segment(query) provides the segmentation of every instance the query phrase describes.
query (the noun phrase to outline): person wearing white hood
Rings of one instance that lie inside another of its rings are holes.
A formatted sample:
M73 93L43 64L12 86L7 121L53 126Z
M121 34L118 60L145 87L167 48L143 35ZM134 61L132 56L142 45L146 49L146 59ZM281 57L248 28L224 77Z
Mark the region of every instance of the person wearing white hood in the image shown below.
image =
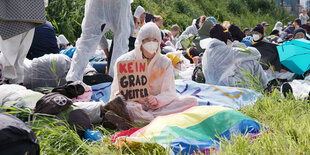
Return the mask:
M192 25L186 28L184 32L180 35L179 40L176 44L176 48L178 49L182 49L183 48L180 41L183 39L190 37L192 35L197 35L198 33L199 28L201 27L206 19L206 16L202 16L198 17L199 18L193 20Z
M135 29L133 36L135 38L136 38L139 32L139 31L141 28L145 23L146 12L144 8L142 6L138 6L135 11L134 15L137 19L138 21L138 27L136 28Z
M278 30L280 33L282 30L282 26L283 26L282 22L278 21L275 25L273 29L274 30Z
M130 35L130 23L132 19L131 11L130 0L86 0L85 7L85 11L83 20L82 25L82 33L76 44L77 49L73 56L71 66L66 78L67 81L82 81L84 71L87 65L90 58L95 52L101 38L102 34L106 33L108 30L112 30L114 33L114 39L113 52L111 57L111 61L109 71L109 75L113 76L114 72L113 67L116 59L128 51L128 39Z
M219 24L216 24L211 28L210 33L210 38L201 41L200 43L205 50L202 60L202 68L205 79L205 83L213 85L227 86L240 87L247 87L243 82L249 82L244 76L245 75L244 71L249 72L253 77L258 75L260 84L266 89L268 81L267 77L259 61L261 56L257 49L250 47L247 48L248 52L241 48L234 48L227 45L228 35L224 27Z
M199 105L195 97L178 97L176 92L173 69L173 66L170 60L165 56L161 54L160 44L161 40L161 34L159 29L156 24L150 22L142 26L136 40L135 45L135 49L130 52L125 54L118 58L115 64L120 61L131 60L147 59L148 63L147 70L148 84L150 89L150 95L144 100L140 100L139 103L131 101L125 103L130 117L131 121L137 122L142 121L149 121L153 120L157 116L166 115L174 113L181 112L191 107ZM110 100L115 99L119 93L118 77L117 73L114 71L114 79L111 86L111 95ZM117 64L113 67L117 70Z

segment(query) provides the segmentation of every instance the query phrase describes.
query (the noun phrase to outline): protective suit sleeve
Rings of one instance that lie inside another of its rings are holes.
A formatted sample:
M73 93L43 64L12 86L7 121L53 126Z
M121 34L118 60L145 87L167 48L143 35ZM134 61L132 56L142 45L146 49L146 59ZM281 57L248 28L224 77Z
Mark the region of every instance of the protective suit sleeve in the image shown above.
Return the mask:
M167 66L167 69L163 77L164 78L165 78L163 85L162 83L161 93L155 96L159 104L152 109L156 109L164 106L171 103L177 96L175 86L174 76L172 63Z

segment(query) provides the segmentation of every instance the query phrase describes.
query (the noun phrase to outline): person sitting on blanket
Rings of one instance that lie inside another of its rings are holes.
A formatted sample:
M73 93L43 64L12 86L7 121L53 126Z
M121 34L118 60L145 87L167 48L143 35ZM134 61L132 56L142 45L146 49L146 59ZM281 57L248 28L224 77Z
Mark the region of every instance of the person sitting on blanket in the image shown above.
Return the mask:
M215 24L211 29L210 34L210 38L201 41L202 45L205 49L202 60L202 68L206 83L208 84L224 86L229 86L246 87L246 85L240 83L243 81L248 81L249 79L245 78L246 71L253 76L259 76L259 82L266 88L268 81L265 73L262 67L259 62L261 56L259 52L255 48L249 47L246 49L238 48L234 48L227 45L228 35L227 31L221 24Z
M131 101L119 102L109 102L104 108L106 112L105 117L120 128L125 123L124 119L134 122L139 122L152 121L155 117L175 113L181 112L194 106L198 105L197 99L194 97L178 97L176 92L173 69L173 66L170 60L165 56L161 54L160 44L161 40L161 34L159 28L152 22L143 25L137 37L134 50L119 57L116 63L120 61L130 60L147 59L148 63L147 69L148 83L150 89L149 96L143 100L140 100L136 102ZM117 94L119 94L119 87L118 80L113 80L111 87L111 94L110 101L120 98ZM118 115L126 116L126 111L130 117L122 119L114 115L115 112ZM115 70L114 79L118 79L117 70L117 64L114 67Z

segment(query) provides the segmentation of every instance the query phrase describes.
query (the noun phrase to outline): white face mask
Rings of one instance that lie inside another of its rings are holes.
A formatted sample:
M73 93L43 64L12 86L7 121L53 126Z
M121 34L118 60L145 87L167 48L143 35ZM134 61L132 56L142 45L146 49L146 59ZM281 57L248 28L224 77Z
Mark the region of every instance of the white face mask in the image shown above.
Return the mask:
M253 34L253 39L254 41L258 41L260 38L259 34Z
M156 53L156 52L158 48L158 42L157 42L152 41L148 42L142 45L143 47L148 53L152 54Z

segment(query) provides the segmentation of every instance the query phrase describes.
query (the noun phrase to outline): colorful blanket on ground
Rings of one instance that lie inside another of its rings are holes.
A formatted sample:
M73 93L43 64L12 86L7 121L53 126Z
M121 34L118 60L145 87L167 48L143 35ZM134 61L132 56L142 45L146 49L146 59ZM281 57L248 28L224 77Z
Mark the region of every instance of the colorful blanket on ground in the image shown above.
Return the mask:
M156 118L148 125L130 134L130 131L122 131L123 133L117 133L111 137L113 142L118 134L119 136L115 144L121 146L126 139L126 142L134 141L160 144L166 148L170 148L174 154L192 154L198 151L202 151L204 153L209 154L211 150L217 150L219 147L219 143L225 140L231 140L231 135L241 135L254 137L260 135L262 127L258 122L247 116L242 114L239 112L229 108L214 106L202 106L191 108L181 113L164 116L160 116ZM124 137L125 133L130 135Z
M198 98L199 105L221 106L230 108L235 109L241 109L242 107L252 105L257 101L258 97L263 97L261 94L249 89L234 87L218 86L198 83L190 80L176 80L175 82L176 86L176 90L179 94L183 96L186 95L194 96Z
M217 86L205 84L197 83L193 81L189 80L175 80L176 88L176 92L183 96L185 95L197 97L200 105L220 106L227 107L234 109L239 109L245 106L253 105L257 101L258 97L262 96L261 94L256 92L252 90L241 88L233 87ZM108 102L109 101L111 90L110 92L111 83L103 83L96 85L92 86L93 92L92 101Z

